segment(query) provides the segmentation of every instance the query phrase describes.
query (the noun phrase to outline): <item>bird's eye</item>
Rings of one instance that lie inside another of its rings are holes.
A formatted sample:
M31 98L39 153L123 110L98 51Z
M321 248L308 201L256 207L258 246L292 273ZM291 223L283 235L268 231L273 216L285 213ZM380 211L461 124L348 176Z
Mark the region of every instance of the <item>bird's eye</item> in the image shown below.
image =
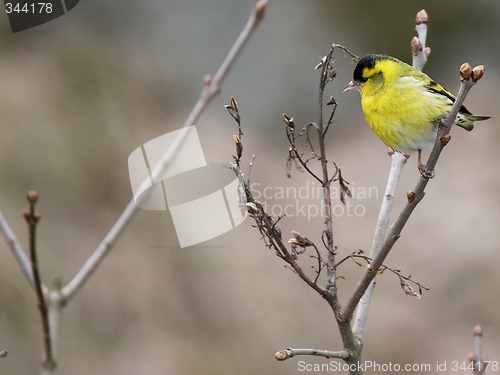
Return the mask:
M363 76L364 83L365 82L369 80L376 81L382 80L383 82L384 78L383 73L380 71L376 71L372 69L373 70L367 70Z

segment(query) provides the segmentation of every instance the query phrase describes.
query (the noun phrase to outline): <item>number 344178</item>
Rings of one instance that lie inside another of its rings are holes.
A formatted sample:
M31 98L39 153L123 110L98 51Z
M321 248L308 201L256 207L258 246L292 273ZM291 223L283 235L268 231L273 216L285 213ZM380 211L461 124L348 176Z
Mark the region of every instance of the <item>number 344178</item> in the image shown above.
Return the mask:
M7 2L9 3L5 3L6 11L9 14L14 13L23 14L33 14L52 13L52 3L48 3L42 2L27 4L28 3L21 4L23 3L13 3Z

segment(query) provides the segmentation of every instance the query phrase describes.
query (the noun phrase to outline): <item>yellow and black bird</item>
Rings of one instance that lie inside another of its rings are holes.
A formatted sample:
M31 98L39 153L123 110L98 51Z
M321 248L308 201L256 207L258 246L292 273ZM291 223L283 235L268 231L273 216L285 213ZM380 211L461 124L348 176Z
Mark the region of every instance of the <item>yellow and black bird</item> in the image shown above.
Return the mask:
M444 117L448 116L455 100L455 96L422 72L395 58L385 55L371 54L363 57L358 62L353 74L353 80L346 86L345 90L358 88L361 96L361 104L366 120L372 129L384 143L395 151L406 153L418 152L419 170L422 166L420 160L421 150L432 148L436 140L439 120ZM473 129L475 121L487 120L490 116L475 116L463 105L453 123L469 131Z

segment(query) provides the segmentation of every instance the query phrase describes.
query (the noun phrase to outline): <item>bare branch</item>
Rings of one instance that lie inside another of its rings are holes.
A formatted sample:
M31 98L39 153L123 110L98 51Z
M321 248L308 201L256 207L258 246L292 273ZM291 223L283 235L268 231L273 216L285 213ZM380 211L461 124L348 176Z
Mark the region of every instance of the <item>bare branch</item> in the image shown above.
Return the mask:
M375 228L375 231L370 252L370 257L373 258L379 253L385 239L389 223L390 216L398 184L405 164L407 159L404 155L400 153L392 152L391 157L391 166L385 192ZM376 282L372 282L367 289L359 303L353 323L353 330L355 335L360 339L362 338L368 314L369 307Z
M323 357L328 359L333 358L344 359L348 359L350 355L347 351L335 351L312 349L288 348L275 353L275 358L279 361L283 361L296 356L302 355Z
M473 328L474 344L474 353L471 354L470 359L473 366L473 375L483 375L488 367L489 362L485 361L483 356L482 349L482 341L483 331L481 325L477 325Z
M42 363L43 367L49 370L53 369L57 366L53 356L47 305L43 291L39 270L36 249L36 226L40 219L40 214L35 212L35 205L38 200L38 193L34 191L29 191L27 197L29 204L29 211L25 211L23 215L28 224L29 234L29 245L31 265L31 273L33 277L33 283L36 296L42 324L43 335L44 359Z
M226 77L237 58L244 47L264 16L267 5L267 0L260 0L255 6L247 22L242 31L219 68L213 77L205 76L204 81L205 85L201 92L200 96L184 123L183 128L186 128L194 124L205 109L214 96L218 94L221 88L221 84ZM62 298L68 300L72 298L94 271L114 245L138 209L138 205L132 199L111 229L94 251L74 278L62 289L61 294ZM188 132L181 132L170 149L162 158L153 172L161 175L169 166L175 157L176 152L181 145Z
M325 219L324 223L325 227L323 234L326 241L326 246L328 251L327 258L327 282L326 289L331 290L335 288L336 283L335 260L335 247L333 235L332 213L331 190L330 180L328 168L328 162L326 154L325 138L325 134L327 127L323 122L324 89L327 83L335 78L335 72L332 60L334 51L336 47L332 46L327 56L322 59L322 67L319 86L318 107L319 118L318 119L317 130L320 152L320 158L322 173L322 182L324 206L324 210L323 214Z
M420 299L423 291L424 290L428 291L431 288L426 287L419 282L412 279L411 275L407 276L403 275L400 270L390 267L385 264L382 264L377 272L381 274L386 271L388 271L392 273L398 277L400 282L401 287L406 294ZM359 250L346 257L339 262L336 267L337 267L346 260L351 259L359 266L365 266L365 265L357 261L358 258L364 260L368 265L373 261L370 257L363 254L362 250ZM418 292L414 290L413 286L418 288Z
M333 236L332 219L331 185L332 181L338 181L344 194L349 194L347 183L342 177L340 169L334 163L335 171L332 178L329 171L330 164L327 158L325 139L328 127L332 124L336 106L335 100L331 97L326 104L334 106L325 124L323 117L323 97L326 84L334 79L336 74L333 65L333 53L337 47L350 54L354 58L358 58L344 47L333 44L327 56L323 57L316 68L321 70L319 86L318 109L318 123L308 123L299 134L295 134L295 125L292 117L282 115L286 126L286 133L290 146L286 172L289 176L292 162L297 162L309 172L311 176L320 182L323 190L323 204L324 229L322 233L322 240L327 252L326 262L314 243L296 232L290 242L292 248L289 252L281 237L281 231L277 231L271 216L264 212L263 205L254 199L247 185L244 189L247 193L247 207L249 214L255 221L257 227L267 247L274 249L276 255L285 261L297 275L325 299L332 309L337 320L344 347L346 352L327 352L331 355L346 360L348 364L354 364L360 361L361 343L353 334L350 324L340 319L341 306L338 300L336 285L335 253L336 249ZM304 253L307 247L313 247L317 255L309 255L317 260L316 276L313 281L302 269L297 261L300 254ZM301 136L302 132L306 133L306 146L310 146L313 156L306 160L298 151L296 145L296 139ZM312 160L320 161L321 174L313 173L308 164ZM317 284L322 269L326 269L326 284L324 289ZM318 355L327 351L305 350L300 349L297 353ZM315 150L311 139L315 129L319 148L319 153ZM239 163L232 165L237 177L242 174ZM284 360L287 355L285 351Z

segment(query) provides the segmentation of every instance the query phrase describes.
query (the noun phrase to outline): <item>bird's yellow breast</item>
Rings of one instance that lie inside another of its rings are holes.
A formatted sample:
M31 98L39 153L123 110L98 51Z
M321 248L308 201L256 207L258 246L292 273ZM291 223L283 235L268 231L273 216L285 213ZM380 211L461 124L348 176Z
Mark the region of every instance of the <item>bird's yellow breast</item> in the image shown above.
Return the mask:
M403 74L397 66L393 66L392 61L379 62L370 77L361 87L361 102L363 111L368 124L384 143L395 150L405 152L410 152L431 147L435 140L437 132L437 119L445 113L447 104L446 98L441 98L426 90L422 81L410 76Z

